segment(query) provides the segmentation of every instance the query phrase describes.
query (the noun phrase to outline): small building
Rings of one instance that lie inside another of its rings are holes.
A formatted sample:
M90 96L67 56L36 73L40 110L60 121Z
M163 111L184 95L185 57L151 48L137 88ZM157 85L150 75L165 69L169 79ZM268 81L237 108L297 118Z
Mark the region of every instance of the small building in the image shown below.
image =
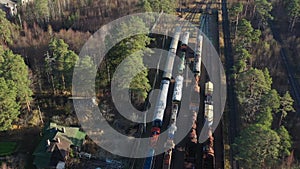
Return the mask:
M15 16L18 14L18 10L17 6L24 6L28 4L29 3L33 2L33 0L0 0L0 6L2 10L6 12L8 18Z
M12 17L16 15L17 15L17 3L11 1L8 1L4 4L2 4L2 8L6 13L8 17Z
M22 6L25 5L30 2L33 2L33 0L21 0L21 4Z
M71 147L76 147L80 148L84 142L86 134L84 132L80 131L78 127L67 127L58 125L55 123L50 123L45 126L42 132L42 138L39 144L36 148L33 154L34 158L34 165L39 169L57 169L57 168L61 169L65 168L65 163L68 159L71 149Z

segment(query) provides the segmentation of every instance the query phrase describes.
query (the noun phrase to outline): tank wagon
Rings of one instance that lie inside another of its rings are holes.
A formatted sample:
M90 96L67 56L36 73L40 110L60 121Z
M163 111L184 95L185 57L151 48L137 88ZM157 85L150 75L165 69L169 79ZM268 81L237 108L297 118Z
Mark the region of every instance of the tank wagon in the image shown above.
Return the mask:
M177 48L181 31L181 27L176 27L174 36L173 37L173 41L172 39L171 44L170 46L166 63L164 71L163 78L169 79L169 81L172 77L172 74L174 62L176 55Z
M181 30L181 27L176 27L176 28L173 40L172 40L169 51L167 61L164 68L163 80L162 80L160 89L159 98L156 104L156 106L153 118L153 122L152 126L161 127L162 125L164 113L164 111L166 107L167 99L167 95L171 78L172 78L172 72L174 63L174 59L175 59L178 42Z
M181 38L180 57L181 62L178 68L178 75L175 79L175 84L173 93L172 98L172 104L173 104L172 108L172 112L169 124L168 135L167 141L166 142L164 146L165 147L165 151L163 165L163 169L170 169L173 149L175 148L174 137L175 133L177 129L176 122L179 110L179 106L181 102L182 96L183 81L184 79L182 75L183 72L185 68L185 54L188 42L189 37L189 33L185 32Z
M166 79L161 81L160 91L157 102L156 103L155 111L154 113L153 122L152 126L155 127L161 127L162 125L164 113L167 103L167 99L168 91L170 83L170 80Z
M169 50L166 63L165 63L163 76L162 79L160 89L160 93L159 93L155 108L154 113L151 131L151 135L149 155L144 164L144 169L150 169L152 168L155 151L155 148L158 140L162 125L163 121L164 113L165 109L166 109L168 92L171 78L172 78L172 73L174 62L176 56L176 52L179 39L181 31L181 27L176 27L173 39L172 40ZM175 129L174 127L171 133L176 131L176 127Z

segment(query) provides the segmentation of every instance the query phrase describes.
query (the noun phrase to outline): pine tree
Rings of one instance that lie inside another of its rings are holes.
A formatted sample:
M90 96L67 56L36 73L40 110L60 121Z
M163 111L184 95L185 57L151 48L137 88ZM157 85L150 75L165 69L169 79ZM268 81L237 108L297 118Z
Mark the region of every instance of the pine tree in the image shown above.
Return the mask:
M237 32L238 39L237 40L242 47L247 49L251 49L252 47L252 43L256 43L258 42L261 35L261 31L253 28L250 22L251 21L245 20L247 19L242 19L239 23L238 27Z
M1 77L5 78L6 82L10 81L12 82L9 86L12 90L16 90L16 101L22 105L26 105L28 109L30 104L32 92L30 88L29 87L31 82L30 82L28 74L28 68L23 59L20 55L15 54L10 50L6 50L2 52L0 52L0 54L3 60L0 64L0 70L1 68L0 77Z
M280 149L279 153L279 157L280 159L284 159L286 157L290 155L290 151L292 147L292 143L291 136L290 137L289 133L284 126L281 126L277 131L278 135L280 138L280 145L279 149Z
M290 95L289 92L286 92L283 97L280 98L280 108L278 113L280 114L279 121L278 127L279 126L280 126L282 122L282 120L286 117L289 112L295 112L295 109L293 107L294 100L293 99Z
M6 130L11 128L11 123L16 120L17 120L18 116L24 110L21 108L27 108L30 112L30 104L32 92L30 88L30 81L28 75L28 69L24 62L24 61L20 55L13 54L13 52L9 50L4 50L0 46L0 113L0 131Z
M70 47L61 39L57 39L53 38L49 44L50 52L50 58L45 58L53 61L52 68L54 76L56 80L55 85L60 89L63 91L69 90L71 87L72 79L73 69L79 57L78 56L75 52L68 49Z
M151 5L148 0L142 0L141 5L144 11L147 12L153 12L151 6Z
M255 0L255 5L254 9L257 11L255 11L257 18L258 16L259 24L258 22L259 27L266 25L268 20L272 20L273 18L273 17L270 13L273 7L272 8L272 3L266 0Z
M234 35L235 33L235 40L237 37L237 35L236 35L238 27L240 15L243 10L243 4L240 2L239 2L235 4L234 5L230 10L229 12L230 12L231 17L235 18L235 30Z
M0 112L1 110L0 117L0 131L4 131L10 129L11 127L11 123L15 120L16 120L18 116L20 113L19 108L20 110L20 107L16 101L16 89L12 90L8 87L14 83L10 82L6 83L6 80L2 77L0 77Z
M238 152L236 152L235 158L240 161L241 167L246 168L260 168L269 167L276 162L279 154L279 149L280 139L276 132L265 126L258 124L254 124L241 131L240 135L235 141L234 147L237 148Z
M4 45L11 44L12 42L12 33L11 31L13 28L14 27L12 23L6 19L6 13L2 10L0 10L0 44L6 44Z
M93 76L96 71L96 66L90 56L85 56L81 58L80 59L76 64L76 74L73 75L73 78L76 78L77 82L82 82L81 84L77 84L74 86L72 87L77 87L72 91L77 93L75 94L79 94L88 93L88 95L92 95L91 94L95 89L95 81ZM97 79L100 81L102 81L102 79ZM100 83L96 81L96 85L98 83ZM74 94L76 93L72 93ZM90 90L87 90L88 89Z
M261 98L271 90L270 77L266 76L265 75L263 71L258 69L250 68L250 69L246 71L239 74L238 75L236 82L236 88L237 96L241 110L241 117L243 120L245 125L246 124L250 124L256 121L257 115L257 113L259 113L261 109Z
M147 77L148 73L144 65L142 57L145 52L149 51L146 46L149 44L151 39L146 35L141 33L146 31L145 23L139 18L135 18L128 22L129 23L124 23L119 26L116 36L121 37L130 33L133 31L138 34L134 36L126 38L113 47L108 53L106 59L107 57L107 62L109 66L111 75L112 76L119 64L126 59L125 66L122 67L121 77L118 77L118 85L117 83L119 89L129 89L133 98L138 102L142 102L146 99L148 91L150 90L149 82ZM144 70L141 72L139 74L133 77L131 77L140 70ZM132 78L132 83L126 83L127 79L129 79Z
M296 22L300 16L300 1L298 0L289 0L288 3L287 7L289 18L290 26L289 24L289 28L292 32L294 28Z
M37 18L39 22L44 21L44 23L48 22L49 21L50 13L48 5L48 0L35 0L34 3L35 7L34 5L34 9L36 20Z

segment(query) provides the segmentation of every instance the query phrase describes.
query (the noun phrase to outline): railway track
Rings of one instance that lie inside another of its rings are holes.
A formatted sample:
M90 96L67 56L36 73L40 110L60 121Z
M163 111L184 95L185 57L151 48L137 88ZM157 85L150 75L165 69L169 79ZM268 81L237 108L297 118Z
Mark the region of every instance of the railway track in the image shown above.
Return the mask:
M146 131L146 120L147 112L145 112L144 119L144 124L139 124L140 127L139 128L137 135L138 138L141 138ZM157 77L159 74L159 67L161 59L163 55L163 54L161 51L160 54L159 59L156 66L156 71L154 79L152 84L152 88L151 91L155 89L155 85L157 81ZM140 146L140 142L136 142L135 145L136 146L132 148L132 152L131 153L133 158L135 152L137 152ZM161 18L161 16L163 13L162 11L157 18L151 29L151 33ZM137 160L142 161L138 159L134 158L135 159L131 160L132 162L130 166L131 169L137 168L136 166L136 162ZM166 36L163 36L161 48L164 49L165 47L166 40ZM146 102L144 109L145 109L149 106L149 102ZM151 98L152 94L150 91L148 98ZM140 162L140 163L144 163L145 161L146 160L142 160L144 162ZM139 166L137 167L142 167L140 166Z
M155 156L154 159L153 167L151 168L162 168L163 164L163 155L157 155L159 156ZM189 21L193 21L195 19L197 12L197 8L198 10L197 4L196 7L192 9L192 12L188 13L185 17L184 19ZM167 106L164 119L169 119L172 109L170 106ZM183 23L179 25L179 26L183 28L182 32L185 32L190 29L189 28L188 25L184 25L186 24L184 21ZM169 124L165 123L164 124L161 130L166 130ZM168 90L173 91L172 85L173 85L171 81L170 89ZM170 105L171 104L170 99L168 99L168 105ZM170 96L170 94L168 94L169 96ZM172 162L171 164L173 164Z
M280 55L284 66L288 75L288 81L291 87L291 93L296 102L296 109L299 110L300 110L300 86L297 80L294 75L295 75L294 69L290 66L289 60L286 54L286 49L283 47L281 47L280 51ZM282 38L281 40L280 34L274 25L272 21L270 21L269 24L273 33L274 38L278 43L282 45L283 43ZM300 113L298 110L296 116L299 117L300 117Z
M226 73L227 89L227 102L229 109L229 143L231 146L234 142L234 138L237 136L238 130L238 123L237 119L238 119L236 103L237 103L236 98L235 91L234 93L235 79L230 76L234 73L233 70L234 63L232 51L232 46L231 41L229 20L227 8L227 0L222 0L222 13L224 40L224 49ZM234 150L230 149L230 162L233 169L239 168L238 162L234 160L233 155L233 151Z
M224 148L223 141L223 131L222 120L221 120L213 134L214 135L214 139L215 159L215 167L216 169L220 169L224 168L224 156L223 152L224 152L223 146ZM221 52L217 49L219 49L219 33L217 19L217 13L215 13L213 12L212 14L207 16L207 20L206 22L207 26L206 27L208 32L208 37L211 41L214 46L218 52L218 53ZM214 99L219 99L219 102L221 102L220 96ZM208 81L209 79L205 80Z
M203 32L205 32L207 36L212 42L216 49L219 49L219 38L217 13L216 16L210 9L211 5L207 5L205 11L207 11L207 13L203 13L204 17L203 15L204 20L205 21L201 22L200 28L203 27ZM223 134L222 121L215 131L215 135L214 133L215 139L216 165L205 165L210 167L211 168L224 168L224 163ZM200 100L201 99L200 111L198 113L198 125L197 129L198 133L203 125L202 123L204 118L203 115L204 115L203 106L204 101L203 98L204 98L203 89L201 92ZM197 155L196 162L195 164L196 168L203 168L202 162L202 149L203 145L201 144L196 147L199 152ZM179 156L181 159L184 155L181 147L185 148L185 152L187 148L188 147L185 147L187 140L183 140L181 144L179 144L180 150L175 152L177 152L175 156ZM187 166L183 164L182 165L183 161L178 159L173 160L175 161L175 165L173 165L173 168L190 168L191 166ZM208 81L206 73L203 68L203 70L201 74L200 84L201 88L203 88L205 82ZM198 11L200 10L196 9L194 9L194 11ZM198 4L197 8L200 6ZM209 3L212 4L214 3Z
M237 135L239 131L239 123L236 104L237 103L236 96L234 91L235 79L230 77L234 73L233 70L234 62L233 58L231 41L229 20L227 8L227 0L222 0L222 10L223 26L224 40L225 50L226 70L227 92L227 101L229 109L229 143L231 146L234 142L234 139ZM296 104L296 109L300 111L300 86L298 82L294 76L294 70L290 66L288 58L287 58L285 49L281 47L280 51L280 55L283 62L283 66L285 67L288 77L287 76L291 89L291 95L295 98ZM274 26L272 21L270 21L269 24L271 28L274 38L279 44L283 44L283 42L278 31ZM239 169L239 162L233 159L233 152L230 148L230 161L232 169ZM300 114L299 111L295 115L299 118Z
M201 17L203 21L201 21L200 26L200 28L206 35L212 43L218 53L220 53L219 48L219 39L218 18L217 11L212 11L208 13L206 13ZM213 168L213 167L218 169L220 168L224 168L224 154L223 133L223 126L222 119L218 125L219 126L215 126L216 128L213 135L214 137L214 146L215 154L214 152L215 158L215 166L209 166L207 163L203 164L207 168ZM213 71L217 71L219 70L213 67L208 67L208 71L212 72ZM206 75L201 77L206 81L210 81L211 79ZM207 58L209 62L211 62L209 54L206 58ZM214 99L220 99L219 102L221 102L220 96ZM206 47L211 48L210 44ZM209 51L212 49L206 49ZM214 112L217 113L219 112Z
M214 15L212 11L210 14L207 12L208 13L204 13L204 20L205 21L201 22L200 29L202 26L204 30L203 30L209 38L213 43L216 49L219 49L219 42L218 44L219 39L218 24L217 15ZM211 168L224 168L224 159L223 138L222 121L215 131L215 135L216 163L215 167L212 165L207 165ZM200 131L202 126L203 126L202 122L204 118L203 116L204 112L202 111L203 109L203 104L201 103L204 103L203 99L204 95L203 94L203 90L201 92L200 100L201 99L200 111L198 113L198 125L197 130ZM176 152L177 152L175 156L179 156L180 158L184 157L183 151L187 151L185 145L187 141L185 138L178 146L180 148L179 152L177 149ZM201 165L202 157L202 149L203 145L198 145L196 149L201 151L197 154L198 156L196 160L196 168L202 168L202 163ZM200 84L201 88L203 88L204 84L208 79L206 79L207 76L205 70L204 72L204 68L201 74ZM177 159L173 160L175 161L174 168L183 168L186 166L183 164L183 161L177 158ZM209 11L210 10L210 6L206 6L207 9L204 11ZM192 166L187 166L186 167L190 168ZM182 146L184 149L186 150L182 150ZM196 10L194 11L198 11L200 10Z
M168 101L167 106L168 104L166 111L165 110L165 115L164 119L168 119L163 121L168 122L170 122L169 121L171 114L172 110L172 106L169 105L172 105L172 99L169 98L172 98L172 92L169 92L168 95ZM159 169L163 168L164 158L164 154L161 154L154 157L154 165L153 169ZM197 6L192 10L193 12L187 14L184 19L189 21L194 20L197 12ZM189 29L187 24L186 26L184 21L181 25L180 23L180 27L182 27L182 32L186 32ZM164 123L162 129L162 130L166 130L167 129L169 125L168 123ZM172 81L170 87L169 91L173 91L173 83ZM173 160L171 160L170 164L171 168L174 168Z
M216 36L216 34L218 35L218 30L216 24L218 23L216 22L213 24L211 23L215 21L210 17L212 16L206 16L207 20L206 18L204 25L205 25L206 32L208 33L208 37L212 38L216 41L218 41L218 36ZM219 137L217 137L216 142L217 142L221 143L218 149L219 149L218 152L220 152L220 156L218 156L217 160L217 164L218 168L223 168L223 142L218 140L222 140L222 127L217 127L221 130L217 129L216 131L220 131ZM186 15L185 19L189 21L193 21L195 19L196 15L199 11L199 4L201 4L202 3L197 3L195 7L191 11L188 15ZM153 164L152 168L158 169L162 168L162 163L163 155L160 155L153 157ZM181 146L175 151L179 152L177 153L177 157L184 157L185 151L185 146ZM171 110L172 110L169 105L170 105L170 99L168 99L168 105L166 110L164 119L168 119L170 118ZM178 168L182 169L183 168L179 166L185 166L180 164L176 164L176 163L180 162L176 160L171 162L172 167L170 168ZM200 120L198 121L203 121L203 107L202 107L200 112L198 112ZM163 124L162 129L162 131L167 129L168 124ZM214 33L211 32L209 27L216 27ZM201 77L207 77L205 71L202 71ZM201 82L202 86L204 86L204 82L208 79L202 78ZM139 148L139 144L137 142L137 146L133 149L133 153ZM196 161L200 161L202 161L202 157L201 155L200 158L198 156L198 160L195 156ZM133 169L135 166L136 159L134 159L134 161L131 167ZM185 25L181 25L185 30L185 31L189 29L187 25L185 28ZM198 148L200 152L202 152L202 148L201 146L197 146L197 150ZM142 137L142 131L141 130L138 137ZM172 86L171 84L169 91L173 91ZM200 168L201 164L197 164L199 165L195 168ZM203 99L200 104L202 104L201 106L203 106ZM210 5L205 7L208 8L206 9L210 8ZM170 98L170 94L168 94L168 98ZM182 141L185 143L186 139ZM202 96L202 94L200 98L204 98ZM158 74L157 72L156 77ZM216 48L218 48L217 45ZM187 73L186 76L188 76ZM198 125L201 126L203 125Z

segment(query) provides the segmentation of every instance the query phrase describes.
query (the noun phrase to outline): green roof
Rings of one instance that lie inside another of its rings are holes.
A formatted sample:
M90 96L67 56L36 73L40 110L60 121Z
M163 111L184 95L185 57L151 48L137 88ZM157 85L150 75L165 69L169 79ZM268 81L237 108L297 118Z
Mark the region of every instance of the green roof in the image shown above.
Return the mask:
M83 132L79 131L79 127L67 127L59 125L55 123L49 123L44 127L43 132L43 136L39 144L36 148L33 154L35 156L34 160L34 164L39 168L47 168L49 165L52 153L51 150L49 153L47 150L47 140L51 141L56 139L58 138L65 144L61 143L61 146L63 146L58 148L60 149L68 149L71 147L65 147L71 145L81 147L85 138L86 134ZM63 127L65 131L63 133Z
M0 156L3 156L10 155L15 151L17 147L17 143L15 142L0 142Z

